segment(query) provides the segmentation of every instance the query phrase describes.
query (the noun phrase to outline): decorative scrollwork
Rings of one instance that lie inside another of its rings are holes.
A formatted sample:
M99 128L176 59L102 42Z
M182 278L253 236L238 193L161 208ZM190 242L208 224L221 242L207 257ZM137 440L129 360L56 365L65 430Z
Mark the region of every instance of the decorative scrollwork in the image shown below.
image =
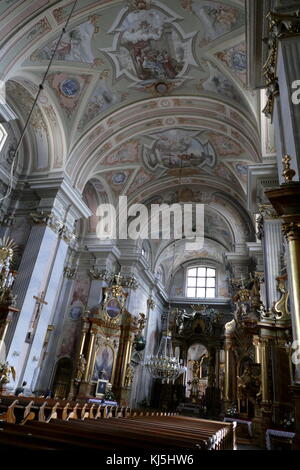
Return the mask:
M267 89L267 103L263 111L267 117L271 117L273 112L275 96L279 94L279 89L278 80L276 74L276 69L278 50L278 41L282 38L299 35L300 33L300 16L299 12L294 13L293 15L270 12L267 17L269 21L269 54L263 68L263 72Z

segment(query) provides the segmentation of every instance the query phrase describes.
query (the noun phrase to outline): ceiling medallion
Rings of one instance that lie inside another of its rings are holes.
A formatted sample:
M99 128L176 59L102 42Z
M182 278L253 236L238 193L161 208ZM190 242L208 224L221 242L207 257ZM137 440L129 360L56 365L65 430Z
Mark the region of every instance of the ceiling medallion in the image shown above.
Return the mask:
M145 86L145 90L152 93L153 95L157 96L161 96L165 95L173 90L176 85L175 83L171 82L166 82L160 81Z

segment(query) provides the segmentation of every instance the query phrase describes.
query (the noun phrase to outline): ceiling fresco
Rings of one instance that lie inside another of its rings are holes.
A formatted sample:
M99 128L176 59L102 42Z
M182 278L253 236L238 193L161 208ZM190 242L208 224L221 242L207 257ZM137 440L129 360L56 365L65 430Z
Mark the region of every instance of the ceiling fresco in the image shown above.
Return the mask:
M243 0L78 0L74 13L58 47L30 126L33 150L28 163L28 173L65 172L78 190L85 193L85 199L93 212L99 200L117 201L119 194L126 194L132 202L155 200L166 197L171 201L200 201L210 205L207 221L212 239L229 250L237 240L242 241L252 236L249 219L241 216L234 202L241 208L246 208L247 165L260 162L259 113L259 97L247 89L247 60L245 42L245 13ZM43 0L1 0L0 8L0 78L7 81L8 101L25 120L73 3L69 0L58 2ZM89 224L91 232L95 229L96 219L94 214ZM211 254L214 248L211 244L204 251ZM233 217L236 222L233 229L230 221ZM168 196L164 194L166 188L171 188ZM181 262L188 255L179 255Z

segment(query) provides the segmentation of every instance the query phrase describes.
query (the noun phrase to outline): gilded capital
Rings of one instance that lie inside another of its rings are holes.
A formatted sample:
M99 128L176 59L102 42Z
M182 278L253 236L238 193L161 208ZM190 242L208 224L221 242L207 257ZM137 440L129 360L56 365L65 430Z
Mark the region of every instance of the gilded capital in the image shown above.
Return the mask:
M291 241L300 240L300 223L291 222L289 223L283 223L282 228L283 233L286 238L289 242Z
M279 217L279 216L274 208L271 204L267 204L258 204L259 212L263 219L278 219Z

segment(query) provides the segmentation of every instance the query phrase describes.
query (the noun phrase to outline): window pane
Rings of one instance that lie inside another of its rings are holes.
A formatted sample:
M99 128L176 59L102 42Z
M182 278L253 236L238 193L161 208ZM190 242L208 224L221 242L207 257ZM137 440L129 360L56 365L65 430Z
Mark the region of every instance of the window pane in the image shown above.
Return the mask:
M215 297L215 289L213 288L207 288L206 291L206 297L209 298Z
M205 288L197 288L197 297L205 297Z
M187 297L195 297L195 289L193 288L187 288Z
M205 277L201 278L198 278L197 281L197 286L200 287L205 287L205 283L206 279Z
M187 281L187 286L190 287L196 287L196 282L197 278L195 276L194 278L190 277L189 277Z
M207 268L207 276L210 277L215 277L215 269Z
M205 277L206 275L206 268L201 268L203 267L199 268L198 269L198 276L201 277Z
M207 280L206 286L209 287L215 287L215 278L207 278L206 282Z
M192 268L188 270L188 276L196 276L197 274L197 268Z

